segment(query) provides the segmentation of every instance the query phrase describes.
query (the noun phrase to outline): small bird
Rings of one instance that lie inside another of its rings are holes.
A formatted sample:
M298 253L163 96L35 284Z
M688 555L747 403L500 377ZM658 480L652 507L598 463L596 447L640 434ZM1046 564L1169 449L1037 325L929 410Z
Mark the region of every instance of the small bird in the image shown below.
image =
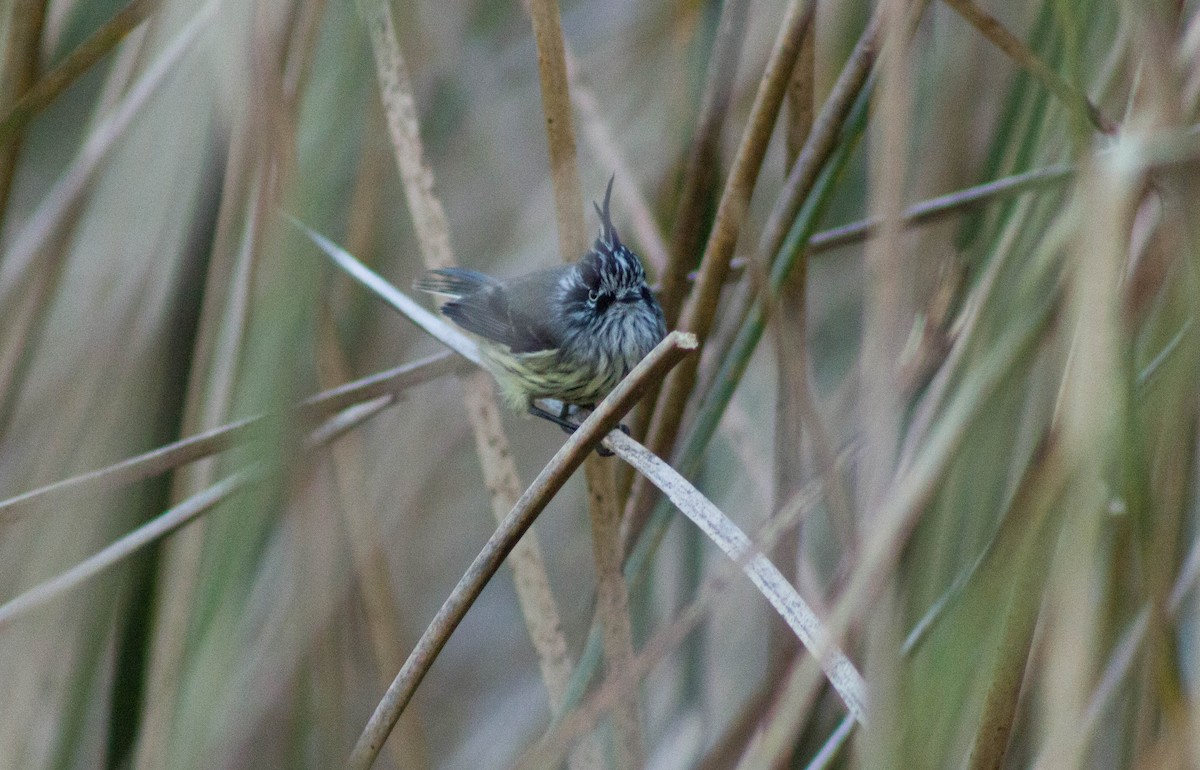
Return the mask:
M511 406L552 421L569 431L577 427L565 419L571 406L590 408L607 395L666 334L664 313L647 285L641 259L621 242L609 214L613 179L609 181L602 208L594 203L601 224L593 247L575 264L546 269L509 279L500 279L466 268L431 269L414 283L414 289L451 298L440 309L457 325L481 338L482 358ZM561 402L562 410L557 416L538 407L533 400L545 398Z

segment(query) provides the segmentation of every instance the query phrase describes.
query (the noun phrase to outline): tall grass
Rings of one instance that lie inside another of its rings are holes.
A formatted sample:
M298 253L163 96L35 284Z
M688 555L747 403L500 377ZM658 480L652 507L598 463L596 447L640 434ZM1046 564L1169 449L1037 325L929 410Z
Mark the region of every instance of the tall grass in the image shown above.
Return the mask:
M287 215L332 238L403 290L425 266L455 262L507 276L573 259L595 223L586 205L617 172L613 209L624 240L642 253L674 324L702 342L627 420L634 433L757 541L820 619L809 646L844 651L867 685L861 721L765 599L638 471L596 458L552 498L508 569L489 581L418 685L375 762L380 767L1179 767L1200 765L1195 583L1200 580L1198 418L1200 5L1195 2L940 1L697 3L390 3L17 0L0 14L0 767L327 767L344 765L387 688L481 548L565 440L556 428L497 410L489 380L461 363L332 267Z

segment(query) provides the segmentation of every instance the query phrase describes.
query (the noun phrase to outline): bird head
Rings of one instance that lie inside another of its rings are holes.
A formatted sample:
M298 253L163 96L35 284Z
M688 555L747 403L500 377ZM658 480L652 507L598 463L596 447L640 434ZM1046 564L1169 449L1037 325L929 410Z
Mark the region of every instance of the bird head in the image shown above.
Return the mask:
M578 264L580 281L588 293L587 298L592 306L617 302L629 302L643 297L643 291L648 293L643 266L639 258L621 242L610 216L610 206L613 178L609 180L603 206L593 203L600 220L600 229L591 249Z

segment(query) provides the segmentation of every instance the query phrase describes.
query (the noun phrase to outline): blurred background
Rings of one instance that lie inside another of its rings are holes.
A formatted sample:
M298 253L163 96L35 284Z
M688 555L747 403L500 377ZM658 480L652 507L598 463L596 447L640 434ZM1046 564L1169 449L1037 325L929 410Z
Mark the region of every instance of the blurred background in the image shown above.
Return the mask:
M800 517L767 550L837 634L869 685L870 727L845 722L845 707L751 583L724 570L725 558L679 516L628 588L633 649L656 655L633 689L636 746L606 709L577 734L546 733L581 702L556 692L549 669L570 670L584 654L596 604L592 533L581 473L558 494L535 526L558 662L531 643L530 618L506 566L488 586L422 684L377 764L405 768L509 768L539 744L573 767L1200 767L1197 649L1197 365L1200 4L1085 0L569 2L560 4L586 222L615 172L614 221L657 284L722 258L706 242L740 153L786 43L782 107L771 111L725 288L712 304L678 294L673 319L715 313L679 430L656 447L752 538L781 513ZM470 404L484 381L444 372L378 401L332 441L313 434L320 421L289 407L320 391L438 353L440 346L335 268L283 213L335 240L405 292L426 265L406 192L379 72L398 65L377 20L390 17L452 253L459 264L505 276L561 263L535 35L521 3L282 0L9 0L0 22L0 767L340 767L384 690L507 506L491 480ZM520 491L564 441L557 427L502 411ZM84 561L167 512L188 523L101 563ZM261 419L123 467L116 463L258 415ZM661 643L699 596L700 622ZM628 517L631 478L610 461ZM797 156L814 170L807 181L788 183ZM630 422L641 437L653 408L652 400ZM806 25L783 21L814 7ZM98 470L80 482L26 494Z

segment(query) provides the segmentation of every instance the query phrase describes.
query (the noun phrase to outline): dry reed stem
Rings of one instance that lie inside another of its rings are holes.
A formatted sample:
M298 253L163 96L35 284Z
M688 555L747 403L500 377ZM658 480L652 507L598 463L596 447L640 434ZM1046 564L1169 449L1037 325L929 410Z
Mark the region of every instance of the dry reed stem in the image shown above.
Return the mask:
M341 267L351 276L373 291L394 308L432 336L447 345L463 358L482 367L482 359L476 342L462 334L448 323L425 310L356 259L332 242L296 221L297 225L302 229ZM572 754L570 763L572 768L587 768L600 766L599 747L592 742L580 745ZM560 704L563 696L551 690L552 706ZM558 647L556 640L540 637L550 649ZM538 575L528 569L517 578L522 579L529 574ZM480 415L490 420L497 417L493 415ZM515 552L510 558L516 560L519 555ZM542 628L538 631L555 630Z
M622 559L619 536L620 532L619 510L611 463L597 456L589 456L584 463L596 579L597 609L601 627L606 670L616 672L627 670L633 658L632 627L628 611L629 601L628 587L621 569ZM632 690L614 711L615 763L620 770L634 770L644 765L644 742L641 729L637 692Z
M765 266L779 250L800 206L808 195L819 171L835 147L850 108L864 84L875 59L879 22L872 20L862 34L800 150L759 239L757 258ZM825 437L829 434L823 427L805 376L799 384L802 388L798 404L812 433L820 467L830 482L826 489L842 543L850 543L852 530L849 497L838 478ZM752 297L751 286L759 275L743 276L743 286L723 328L731 332L739 328L744 317L748 314ZM636 500L631 503L626 542L630 544L643 525L650 508L643 484ZM722 334L707 360L720 361L734 338L731 334ZM801 265L792 274L803 274L806 268L807 252L801 256ZM797 338L804 340L802 331Z
M814 14L814 5L794 0L789 5L764 72L720 201L710 237L702 258L695 287L683 311L680 324L703 339L707 337L715 318L717 297L728 273L729 265L781 105Z
M529 7L538 54L539 77L554 191L560 253L564 262L573 262L585 253L587 245L583 220L572 116L566 52L557 0L531 0ZM620 512L614 481L612 464L598 457L588 457L584 464L596 572L598 603L607 668L614 671L624 670L633 656L632 633L628 612L628 589L620 568L619 520ZM613 714L616 766L622 770L638 768L644 764L643 743L636 693L630 693L629 698Z
M13 522L28 512L29 506L48 496L71 493L110 491L169 471L236 446L254 435L254 429L268 418L260 415L234 421L129 458L109 466L46 485L0 502L0 524ZM295 408L295 415L303 419L315 419L383 395L399 395L408 388L460 370L467 364L447 351L430 357L331 388L304 401Z
M712 231L702 258L698 278L680 321L680 328L694 333L703 344L712 328L720 292L728 274L729 265L789 79L794 68L805 30L813 17L813 5L802 0L790 0L769 58L720 201ZM684 410L695 381L698 361L694 359L686 362L668 377L657 400L646 443L655 454L669 455L681 422ZM634 524L638 531L648 513L651 491L647 483L637 480L625 514L627 524Z
M386 2L376 1L366 4L363 11L372 44L381 100L407 202L425 264L429 268L449 267L455 263L449 239L449 229L443 208L433 189L434 181L432 169L426 165L420 135L418 113L409 73L397 37L389 6Z
M996 18L969 0L942 0L1019 66L1029 72L1071 110L1081 110L1095 127L1106 134L1116 133L1116 126L1106 119L1084 93L1057 73L1036 55L1026 44L1010 31Z
M606 672L618 674L631 668L634 656L628 587L623 575L619 533L618 506L610 463L591 456L585 463L593 553L596 577L596 613L600 620ZM621 769L635 770L645 765L638 692L631 689L614 710L615 766Z
M531 0L528 4L538 55L538 69L552 178L556 204L556 218L560 253L565 261L573 261L583 255L587 247L586 231L582 217L583 198L578 171L567 67L558 0Z
M31 119L43 110L80 77L106 56L130 33L155 11L161 0L132 0L79 45L59 63L20 93L20 98L7 101L11 106L0 120L0 146L12 141ZM20 16L32 13L18 8L15 12ZM36 46L29 61L37 61ZM40 0L29 0L29 4L45 4Z
M636 177L615 138L594 91L585 84L574 55L564 42L571 101L581 116L581 129L601 166L610 170L615 175L614 190L618 201L628 209L628 216L634 238L639 245L639 253L649 263L651 275L662 275L668 260L668 248L650 205L636 181Z
M7 25L7 39L4 45L5 56L0 76L0 104L19 103L26 95L38 76L40 44L48 0L15 0L11 3ZM0 216L7 211L17 158L22 144L20 131L4 132L5 121L0 121Z
M389 4L383 0L374 0L364 9L380 86L380 95L406 196L426 267L445 267L455 263L444 211L433 190L433 172L425 163L411 81L395 31ZM552 710L557 709L569 679L571 667L561 624L535 533L516 546L513 559L514 580L525 621L538 657ZM473 374L464 379L464 404L471 426L494 516L499 521L518 499L521 487L508 440L501 425L492 383L488 378Z
M898 366L913 316L913 285L909 276L913 272L901 221L909 148L912 84L908 5L904 0L890 0L881 4L873 21L881 29L880 80L874 96L876 117L868 166L870 207L881 222L878 237L867 242L864 257L865 278L862 341L858 364L861 387L858 428L863 438L863 462L859 463L856 493L866 511L876 510L893 475L899 444L903 408Z
M641 397L648 382L661 376L696 347L696 341L689 335L673 332L656 347L596 408L556 453L498 527L428 626L365 727L348 762L349 767L362 770L372 764L389 733L442 648L477 597L503 562L506 556L569 477L604 436L615 428L621 418Z
M705 236L703 218L707 199L716 182L720 164L720 142L732 93L744 36L749 5L741 2L727 2L722 5L693 136L684 165L679 201L671 233L668 263L658 277L659 288L658 297L668 328L674 328L688 288L688 274L702 248ZM632 434L640 440L646 436L661 387L657 386L647 394L646 400L635 413L632 422ZM630 488L636 476L628 466L621 465L617 473L619 499L628 501Z
M806 470L803 460L804 417L806 412L817 413L808 406L807 283L807 261L803 256L781 287L769 325L774 337L776 412L772 442L771 483L766 487L776 509L804 483ZM814 77L815 51L815 25L810 24L804 36L794 71L789 79L785 99L785 170L794 164L811 131L815 112ZM773 673L783 670L796 651L796 639L785 624L774 618L769 628L768 649L768 670ZM795 583L802 535L799 531L794 537L781 541L771 554L771 558L791 581ZM844 551L851 549L852 529L848 539L837 526L834 527ZM826 473L827 490L839 486L834 475ZM811 444L818 454L824 454L826 447L815 442ZM835 525L842 518L834 517Z
M1102 607L1096 595L1104 581L1096 555L1107 549L1108 527L1103 512L1126 494L1124 486L1109 487L1131 418L1126 411L1131 404L1128 373L1129 345L1121 299L1131 228L1140 197L1143 169L1135 162L1132 140L1111 158L1095 163L1080 180L1080 208L1071 256L1068 296L1071 324L1069 361L1063 379L1057 416L1061 420L1064 452L1071 477L1071 503L1064 515L1063 546L1056 551L1047 599L1046 664L1041 679L1046 715L1043 751L1055 768L1085 764L1086 748L1078 728L1085 714L1102 654L1101 639L1090 630L1102 627Z
M816 99L815 90L815 25L811 25L805 34L795 69L788 83L785 99L785 132L786 168L790 168L795 162L812 129Z
M791 222L836 143L845 119L875 60L879 23L873 18L866 28L819 113L765 225L757 248L762 260L769 260L778 252ZM680 380L689 370L682 368L666 385L678 382L677 389L655 412L648 445L654 446L654 431L670 429L663 442L673 442L683 416L684 404L679 402L687 397L682 390L685 384L689 391L695 387L696 372L694 366L690 371L691 383ZM623 525L623 546L628 555L651 514L654 490L640 479L635 481L632 495L627 504ZM722 360L741 322L749 312L751 301L750 287L747 283L736 307L727 314L727 327L733 331L727 338L722 338L718 347L709 360ZM837 484L829 490L833 503L848 499ZM852 520L848 505L840 505L838 522ZM817 434L828 435L820 426L815 410L809 409L811 423L817 426ZM731 251L724 258L724 270L719 280L728 280ZM699 296L703 267L692 300ZM713 299L714 307L721 287L716 285ZM736 242L736 235L728 249Z
M881 23L877 13L868 23L843 67L828 96L813 121L813 127L790 170L783 187L764 225L756 250L757 258L766 264L777 254L802 204L809 194L821 169L835 148L844 124L856 98L864 86L878 56Z
M553 595L538 539L531 532L514 547L508 560L513 570L513 580L531 639L538 656L540 670L547 689L551 711L556 714L561 707L573 664L561 626L559 609ZM515 467L506 444L498 446L493 443L495 436L505 436L490 375L482 370L465 376L464 404L474 431L476 448L482 457L491 452L499 462L512 466L512 473L505 473L501 467L494 467L490 473L485 472L485 483L493 501L493 512L498 523L505 518L498 506L509 499L515 504L520 495Z
M685 164L679 202L671 235L670 259L667 269L660 277L660 301L669 327L675 326L687 290L685 279L703 243L702 221L706 196L717 178L720 141L733 90L738 63L745 34L748 3L726 2L722 7L694 133Z

